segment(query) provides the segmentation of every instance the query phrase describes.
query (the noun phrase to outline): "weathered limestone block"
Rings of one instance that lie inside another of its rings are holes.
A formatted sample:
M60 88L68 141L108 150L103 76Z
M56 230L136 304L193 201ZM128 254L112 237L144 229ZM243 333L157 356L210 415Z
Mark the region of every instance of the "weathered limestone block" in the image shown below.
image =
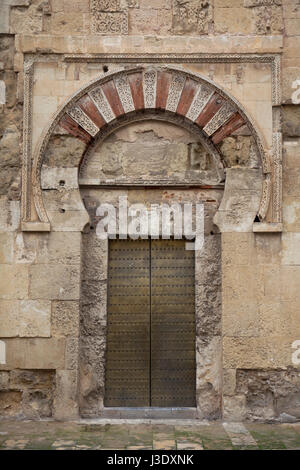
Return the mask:
M52 417L52 407L55 378L55 371L43 370L21 370L17 369L10 372L10 389L22 392L22 412L25 417L31 419L39 419L45 417Z
M300 232L300 202L299 198L293 197L284 197L283 202L283 226L285 231L290 232Z
M19 330L19 301L15 300L0 300L0 337L14 337L18 336Z
M10 381L10 388L13 389L23 390L26 389L51 389L54 384L55 372L46 370L20 370L13 370L9 373Z
M281 296L282 300L300 300L299 284L300 280L300 266L282 266L280 274L280 288Z
M91 280L96 280L102 281L107 279L108 253L108 240L100 240L96 234L94 227L94 232L90 231L90 232L82 235L82 244L84 248L82 259L82 279L86 281Z
M285 169L290 168L300 168L300 139L298 138L299 139L288 140L283 142L283 160L284 176L285 174Z
M66 211L64 208L59 210L47 210L47 214L49 218L52 231L65 232L78 232L83 230L86 225L89 221L89 216L86 210L74 210Z
M94 13L100 11L110 11L110 12L122 10L124 3L122 0L91 0L90 5L91 12Z
M79 301L53 301L52 305L51 328L52 336L57 337L79 337Z
M252 15L250 11L244 7L243 0L224 1L220 0L216 0L214 4L214 17L215 31L216 33L243 34L251 34L253 30L253 24Z
M14 259L15 263L27 264L36 262L38 250L38 244L39 236L35 233L31 233L19 232L15 234L14 245Z
M78 337L72 338L68 337L66 340L66 350L65 355L66 364L65 366L67 370L77 370L78 366L79 352L79 341Z
M35 299L66 300L75 300L79 299L79 294L80 272L79 265L64 265L40 264L38 265L31 265L29 269L30 273L30 289L29 287L30 298Z
M223 303L222 308L222 331L225 336L236 337L248 337L259 336L260 332L259 313L259 309L257 303L255 300L244 302L241 298L240 302L235 300L231 301L226 299Z
M214 4L215 8L214 21L215 19L215 31L221 33L229 33L234 34L238 33L243 34L281 34L283 27L283 20L281 2L280 3L275 0L249 0L238 0L228 1L216 0Z
M282 413L288 414L296 418L300 418L300 406L299 402L300 396L299 387L300 383L299 372L297 369L289 368L284 370L280 369L276 370L237 370L237 393L245 395L246 400L247 418L265 420L266 418L273 419L279 418Z
M250 263L258 265L265 265L274 264L279 265L281 258L281 233L270 233L260 234L256 233L255 235L251 237L253 242L252 249L250 253Z
M13 251L14 235L11 233L0 232L0 263L3 264L8 264L13 262Z
M299 334L300 330L300 326L296 326L292 319L292 312L288 311L282 308L282 302L270 300L266 302L260 303L259 308L259 316L258 320L259 330L259 335L263 337L264 336L266 337L271 335L276 336L284 335L285 336L290 336Z
M68 13L72 7L77 11L84 13L85 13L89 12L90 2L89 0L63 0L63 2L60 0L52 0L51 3L51 8L52 12L59 12L64 11Z
M0 300L0 337L50 337L50 323L51 305L50 301L35 300L37 301L27 300L16 301L12 300Z
M169 9L157 9L141 8L139 9L130 9L128 19L129 30L129 34L136 35L170 35L172 28L172 11Z
M246 166L250 168L257 168L261 166L261 162L259 161L257 152L256 152L253 138L250 136L236 136L232 137L227 137L221 144L220 148L226 167L242 166Z
M11 9L10 18L10 33L16 34L21 31L25 34L36 33L41 33L43 29L43 11L41 2L26 2L25 7L29 4L28 8L19 8L18 2L16 2L16 7Z
M54 415L55 419L60 420L64 420L73 419L78 417L78 404L77 400L78 388L78 382L77 371L69 370L58 370L56 376L56 383L54 403Z
M291 233L282 233L282 265L300 265L300 233L295 233L289 232Z
M223 396L223 419L233 422L240 422L245 420L246 414L246 399L244 395L237 395L233 396Z
M299 302L295 299L296 300L286 301L282 301L280 305L280 310L282 317L287 320L286 321L288 324L289 330L289 334L294 335L296 339L297 338L300 338L300 334L299 311Z
M223 395L230 396L234 396L236 393L236 370L234 369L224 369L223 372L223 382L222 389Z
M225 266L242 265L246 265L250 264L251 249L253 245L253 234L249 233L230 232L226 232L222 234L222 264Z
M0 391L0 416L5 417L17 417L21 415L22 408L21 406L22 396L21 392L11 391Z
M249 369L258 368L281 368L291 364L292 356L293 351L291 347L294 337L274 336L270 336L268 337L224 337L223 344L223 360L224 368L228 368L232 369L237 368Z
M258 289L258 300L262 303L276 302L280 300L280 296L281 288L280 286L281 282L280 278L281 266L274 264L276 265L265 265L262 272L262 266L259 272L262 277L262 281L258 278L259 282L261 282L260 289Z
M222 301L221 286L200 285L196 287L196 333L199 335L209 334L212 335L219 335L221 332L221 309Z
M69 10L65 10L64 12L56 12L52 14L48 23L47 28L47 32L50 30L53 36L63 34L67 35L80 34L80 35L89 33L90 25L90 21L88 13L80 11L77 7L78 4L70 4Z
M80 351L80 404L81 414L84 416L97 416L103 406L104 392L105 357L106 340L104 334L101 337L97 331L98 335L90 336L83 335L81 338Z
M259 207L262 188L262 175L260 169L240 168L228 168L226 171L226 181L224 195L219 209L214 218L214 222L219 228L221 232L237 231L242 232L252 231L252 225Z
M251 303L256 302L266 303L280 300L280 294L281 290L280 285L280 265L264 265L266 266L252 265L245 266L243 265L235 266L233 270L231 265L223 267L223 288L222 292L223 298L223 302L244 302Z
M221 241L219 235L206 235L204 241L204 247L198 252L196 252L195 275L196 290L195 291L196 313L196 333L200 336L206 334L212 336L221 334L221 301L222 297L221 288Z
M37 420L43 418L47 418L52 417L53 397L53 390L25 390L22 395L22 409L24 416L28 419Z
M83 280L81 288L81 332L85 335L94 335L96 331L103 331L104 326L104 322L106 319L107 286L106 281L90 280Z
M2 371L4 372L0 372L0 391L4 391L9 389L9 372L6 372Z
M0 33L9 33L10 31L10 8L14 6L25 7L29 6L30 4L30 0L4 0L2 6L2 8L0 20Z
M8 115L13 114L15 110L13 109L14 107L17 103L17 74L12 70L4 70L6 71L0 72L0 77L5 83L5 99L6 111ZM16 123L14 124L20 124L18 123L14 122Z
M0 37L0 62L3 63L3 68L7 70L8 69L13 69L14 47L14 39L12 36L6 35L8 36L4 35ZM2 12L1 17L3 20L4 14L4 10L3 12L4 7L2 7ZM1 30L1 22L0 24L0 32Z
M210 28L212 24L212 1L188 0L189 1L180 0L175 0L173 7L173 34L188 34L192 35L203 34L207 34L210 32Z
M26 299L28 295L29 277L28 266L22 265L14 265L4 264L0 266L0 299Z
M76 265L80 263L81 234L78 232L70 232L66 233L62 232L53 232L51 233L41 234L38 239L38 246L37 250L36 263L41 264L53 264Z
M70 168L60 167L49 167L43 166L41 174L41 188L44 189L58 190L64 188L65 190L78 189L78 169L75 167Z
M291 137L300 137L300 105L286 105L282 107L282 131L284 136Z
M63 188L59 189L49 190L43 192L43 197L46 210L49 211L61 210L63 214L63 211L67 212L74 211L80 211L84 210L84 208L81 197L78 190L72 189L74 190L66 190Z
M252 8L253 15L254 19L255 28L254 33L259 35L260 34L281 34L284 28L282 13L282 9L281 5L274 4L266 6L264 5L265 1L260 3L263 5Z
M26 338L18 338L14 339L7 339L5 340L7 352L6 357L7 355L6 365L0 365L1 370L22 369L57 369L64 367L65 353L65 342L63 338L34 338L30 339Z
M221 416L221 410L220 406L221 396L221 380L222 362L221 357L222 353L221 338L220 336L200 336L196 338L196 360L197 366L196 389L196 398L199 418L216 419Z
M61 167L65 168L78 167L79 164L86 145L83 142L72 136L66 135L53 135L50 140L46 150L45 155L43 162L45 166L52 167Z
M44 300L22 300L20 303L20 312L18 320L19 328L19 332L18 336L23 337L50 337L51 309L51 302Z
M283 58L282 61L282 104L295 104L300 102L300 87L299 83L300 71L300 58L287 59ZM299 31L299 23L300 19L290 21L296 21L297 27Z
M20 168L21 164L20 153L20 133L15 125L7 127L0 141L0 152L1 156L0 165L0 195L9 195L11 199L18 199L20 192Z

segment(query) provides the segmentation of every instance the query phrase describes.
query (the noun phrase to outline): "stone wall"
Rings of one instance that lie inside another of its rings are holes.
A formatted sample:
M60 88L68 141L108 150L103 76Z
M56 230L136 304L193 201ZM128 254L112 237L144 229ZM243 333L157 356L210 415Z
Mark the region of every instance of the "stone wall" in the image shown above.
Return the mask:
M220 145L228 182L219 209L224 213L231 207L231 216L221 223L217 215L214 221L222 233L207 234L207 250L198 256L206 269L204 279L197 279L197 307L200 311L197 325L198 409L200 417L217 418L221 413L225 420L259 419L284 420L287 414L299 419L299 367L292 362L293 342L300 339L299 308L300 252L300 4L297 0L4 0L0 8L0 340L5 344L5 359L0 353L0 416L37 418L53 416L61 420L78 417L79 410L89 416L98 414L102 405L105 338L105 249L98 246L78 189L78 167L87 145L60 128L55 130L46 149L41 181L47 213L51 221L50 233L21 231L21 169L25 141L34 151L44 128L51 122L53 114L70 96L95 77L142 62L135 54L183 54L176 64L192 73L200 73L233 95L253 118L271 154L273 134L282 132L283 161L282 232L256 233L253 228L261 186L261 164L253 147L253 137L244 130L226 138ZM109 136L91 157L80 176L82 180L94 177L96 170L98 179L136 180L137 168L142 179L203 176L211 179L213 172L210 159L199 143L181 129L156 122L150 129L139 123L133 132L123 129ZM253 61L227 60L229 55L281 55L281 74L276 91L272 80L274 65ZM35 60L32 78L32 131L23 118L28 103L28 70ZM188 61L187 53L206 55L217 54L220 59L216 62L209 58L198 63ZM145 147L149 165L140 165L133 155ZM100 191L83 189L82 195L99 201ZM130 61L117 60L113 55L126 54ZM101 196L110 199L113 193L102 189ZM173 137L167 137L172 127Z

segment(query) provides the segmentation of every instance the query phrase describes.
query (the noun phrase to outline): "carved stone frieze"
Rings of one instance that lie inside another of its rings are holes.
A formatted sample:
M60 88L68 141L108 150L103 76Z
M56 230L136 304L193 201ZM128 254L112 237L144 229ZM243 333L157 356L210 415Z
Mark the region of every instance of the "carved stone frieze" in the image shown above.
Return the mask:
M156 92L157 74L155 70L146 70L143 75L143 86L144 98L145 108L155 108L156 100Z
M114 12L100 11L95 11L91 19L91 28L93 34L114 35L124 35L128 34L128 15L127 11Z
M122 105L124 109L125 113L134 111L135 109L131 92L130 86L127 79L127 77L124 73L124 75L120 75L115 78L114 80Z
M211 135L215 132L233 115L236 110L232 105L231 103L225 103L221 108L207 124L203 129L206 134L210 136Z
M79 106L75 106L68 111L69 116L76 122L91 135L95 136L99 130L99 129L89 117L83 112Z
M89 92L89 95L94 102L96 106L107 123L108 123L116 118L109 104L107 99L102 90L101 87L97 87Z
M192 121L195 121L198 117L200 113L203 109L213 94L213 90L203 85L202 84L199 88L187 113L186 117Z
M172 77L166 106L166 110L176 113L177 108L186 79L185 75L179 73L175 73Z

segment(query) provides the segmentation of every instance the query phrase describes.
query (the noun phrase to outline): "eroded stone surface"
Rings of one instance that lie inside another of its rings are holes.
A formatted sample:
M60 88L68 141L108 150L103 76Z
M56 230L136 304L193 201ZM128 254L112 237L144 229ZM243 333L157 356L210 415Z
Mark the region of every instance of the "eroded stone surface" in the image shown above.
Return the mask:
M85 144L72 136L64 135L56 135L51 138L45 154L44 165L52 167L76 167L79 163L83 152L85 148Z
M285 413L299 419L299 385L300 379L298 369L289 368L286 370L243 370L237 370L237 392L244 395L246 399L245 404L245 408L246 416L252 419L279 419L281 414Z

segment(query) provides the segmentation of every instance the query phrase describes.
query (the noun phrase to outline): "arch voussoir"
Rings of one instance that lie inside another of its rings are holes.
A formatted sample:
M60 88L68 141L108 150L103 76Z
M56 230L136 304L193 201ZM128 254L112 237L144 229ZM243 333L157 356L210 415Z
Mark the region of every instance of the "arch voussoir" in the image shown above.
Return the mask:
M70 120L64 116L60 120L59 124L78 138L87 141L86 133L90 134L90 139L94 138L103 127L127 113L149 109L155 109L179 115L195 123L216 144L245 124L245 119L238 112L238 107L229 99L217 92L209 83L205 84L181 71L169 69L127 71L110 78L102 84L97 84L78 100L66 113L76 124L70 124Z
M261 134L251 118L236 100L213 82L199 75L190 73L181 68L165 66L140 67L129 69L122 69L96 79L80 90L69 99L65 106L58 111L53 121L43 135L36 152L33 167L33 179L36 183L40 178L41 167L43 162L43 153L57 124L70 134L87 144L97 141L101 136L105 136L118 127L124 125L124 120L135 120L144 119L149 112L167 121L177 119L178 123L183 123L199 133L206 146L215 156L215 160L222 161L220 146L223 140L244 126L253 137L264 174L262 196L258 215L262 221L267 212L271 196L270 177L270 166L268 154ZM47 222L48 220L43 204L42 194L39 185L35 184L34 200L37 213L41 221Z

